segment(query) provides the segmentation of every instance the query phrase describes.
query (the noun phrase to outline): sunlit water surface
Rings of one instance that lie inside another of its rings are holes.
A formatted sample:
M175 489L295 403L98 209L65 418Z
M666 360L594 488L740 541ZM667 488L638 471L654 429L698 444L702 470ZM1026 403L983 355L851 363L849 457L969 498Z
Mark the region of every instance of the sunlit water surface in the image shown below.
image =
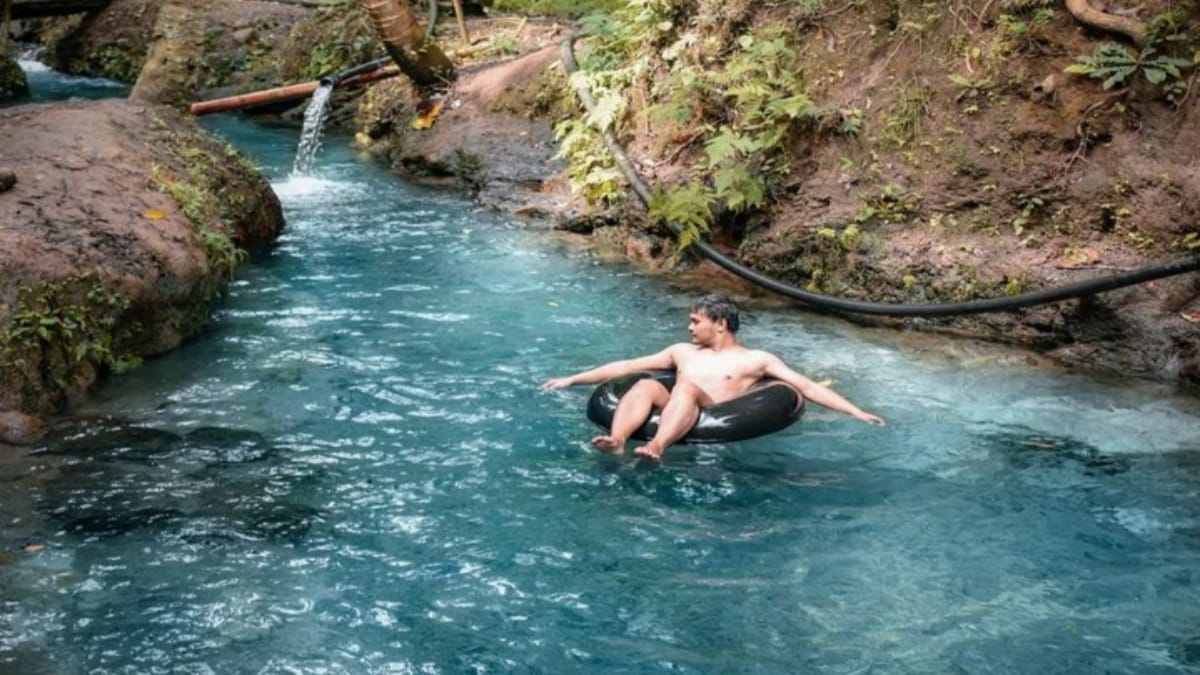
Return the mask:
M289 178L297 132L224 118L205 122L262 163L285 205L288 228L274 252L243 267L209 331L183 348L109 383L42 447L0 455L0 670L27 673L452 673L469 672L1200 673L1200 405L1136 382L1102 382L1032 369L1011 355L975 346L916 348L793 311L751 310L742 333L748 344L768 347L892 422L882 431L816 408L787 432L737 445L673 448L660 466L600 455L589 449L584 388L543 394L543 379L682 339L690 295L589 256L450 195L409 187L332 139L310 178Z

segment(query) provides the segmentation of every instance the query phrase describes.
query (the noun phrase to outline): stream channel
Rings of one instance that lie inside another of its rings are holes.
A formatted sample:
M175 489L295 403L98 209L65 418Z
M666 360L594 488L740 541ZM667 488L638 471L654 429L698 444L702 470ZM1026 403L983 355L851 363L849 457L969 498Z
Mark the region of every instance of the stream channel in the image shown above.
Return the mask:
M867 330L779 305L748 307L741 335L890 421L880 430L812 405L800 423L778 434L738 444L674 447L660 464L600 455L588 443L596 431L583 416L587 387L543 393L542 380L684 340L691 294L566 244L557 236L481 209L461 196L411 186L350 151L345 136L328 137L311 176L291 177L298 130L222 115L202 122L253 158L272 179L286 211L287 229L273 252L242 266L210 329L182 348L107 382L48 442L0 460L0 671L24 673L359 673L566 672L783 673L1200 673L1200 402L1147 382L1090 378L1034 367L1024 355L980 344Z

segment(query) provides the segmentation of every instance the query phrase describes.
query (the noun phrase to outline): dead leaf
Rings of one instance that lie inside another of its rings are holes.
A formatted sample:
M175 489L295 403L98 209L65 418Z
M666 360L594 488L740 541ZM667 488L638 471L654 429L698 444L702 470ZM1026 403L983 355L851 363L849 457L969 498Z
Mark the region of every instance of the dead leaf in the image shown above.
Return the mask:
M1189 309L1191 310L1186 310L1180 313L1181 318L1190 323L1200 323L1200 309Z
M1080 248L1072 247L1067 247L1063 252L1059 259L1055 261L1054 266L1059 269L1077 269L1097 265L1102 259L1100 253L1094 247L1084 247Z
M158 220L162 219L166 216L165 212L159 209L149 209L142 213L144 218L151 220Z
M34 554L42 552L46 549L46 545L42 544L29 543L23 547L23 551L28 554Z
M414 119L410 126L415 130L424 130L432 128L436 120L442 111L444 106L444 99L436 100L425 112Z

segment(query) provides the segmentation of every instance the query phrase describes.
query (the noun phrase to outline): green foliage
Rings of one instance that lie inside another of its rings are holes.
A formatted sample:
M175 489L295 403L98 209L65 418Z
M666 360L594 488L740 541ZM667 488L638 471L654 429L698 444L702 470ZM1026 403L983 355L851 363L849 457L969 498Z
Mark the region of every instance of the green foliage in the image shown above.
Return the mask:
M1001 3L1001 8L1007 11L1015 13L1022 13L1027 12L1033 9L1042 9L1051 7L1060 4L1062 0L1004 0Z
M694 210L676 213L682 207L664 196L655 213L673 213L665 220L696 224L698 218L707 218L715 205L738 212L763 206L777 180L788 173L785 149L798 125L817 118L817 110L806 94L788 27L779 22L760 27L735 39L717 69L703 57L697 30L681 28L683 4L678 0L633 0L612 15L586 17L581 23L590 37L585 61L572 83L587 88L598 101L586 121L592 128L617 131L625 121L630 89L648 91L650 102L645 113L661 131L661 139L679 138L679 143L702 142L705 158L693 173L697 185L692 196L705 195ZM620 187L620 180L599 146L577 120L559 124L557 133L574 187L592 200L611 200L610 192ZM862 111L853 111L841 133L857 133L862 123ZM707 227L686 227L683 247L707 231ZM665 78L649 76L663 66L671 68ZM676 189L665 195L684 195ZM672 127L686 132L672 135Z
M1041 50L1045 34L1041 29L1051 22L1055 16L1055 10L1048 7L1040 7L1030 15L1019 10L1015 13L1002 13L998 18L998 40L995 46L996 54L1002 58L1015 54L1035 54ZM1025 10L1032 9L1032 3Z
M1014 233L1018 237L1022 236L1027 225L1045 209L1045 201L1038 196L1032 195L1022 198L1020 203L1021 211L1012 221L1012 225Z
M1091 78L1103 80L1102 88L1107 90L1117 86L1128 86L1139 72L1150 83L1161 86L1173 103L1187 89L1183 79L1183 71L1194 66L1190 60L1162 55L1153 45L1147 45L1139 54L1135 54L1123 45L1113 42L1106 42L1097 46L1092 55L1077 56L1076 63L1066 68L1066 72L1084 75Z
M956 101L960 101L964 99L977 99L985 96L993 85L992 81L988 78L972 79L956 74L952 74L947 77L960 89L955 99Z
M885 138L897 147L903 147L916 136L920 129L927 112L929 97L928 89L915 80L902 87L897 98L888 115L884 117Z
M104 75L112 79L123 82L134 82L140 74L142 55L130 54L127 50L115 45L111 45L104 48L99 57Z
M919 212L919 199L912 195L905 194L900 186L889 183L883 188L879 194L864 199L864 207L854 216L854 224L863 225L875 222L884 223L905 223Z
M107 290L92 273L49 282L37 289L21 288L16 305L6 324L0 331L0 371L7 380L30 386L29 377L43 377L54 387L66 388L84 364L124 370L137 363L137 357L117 357L114 352L118 321L130 303L124 296Z
M864 122L864 114L861 108L853 108L839 111L838 116L838 122L835 131L838 135L847 136L858 136L862 129Z
M675 224L679 230L679 249L685 249L710 231L710 222L712 218L712 206L715 200L713 193L704 185L697 183L690 183L685 185L673 187L664 192L656 192L652 197L649 209L649 216L652 222L665 225Z
M568 119L555 126L555 133L560 145L560 151L557 157L566 158L568 163L568 174L573 192L580 194L591 204L612 204L620 199L625 181L606 149L597 131L584 120Z
M169 195L192 224L194 229L204 246L207 260L210 265L219 270L228 278L232 278L235 269L247 256L246 251L238 248L224 228L216 219L220 206L217 196L205 188L198 176L192 175L193 180L183 180L173 175L160 166L153 166L150 180L151 186ZM190 148L184 151L184 157L193 160L188 171L199 172L204 165L195 163L195 159L204 153L198 149Z
M384 48L357 4L349 6L337 6L325 7L313 11L305 21L294 26L282 51L287 57L281 68L281 79L316 79L377 58Z
M817 112L796 72L796 54L788 43L782 25L773 25L760 30L758 36L747 34L737 40L739 50L732 55L723 69L697 79L697 86L707 90L720 111L728 111L723 122L705 143L706 169L711 178L716 198L731 210L738 211L759 207L765 203L770 179L786 174L785 144L798 120L815 119Z
M627 3L620 0L495 0L493 6L498 11L527 15L546 16L577 17L591 13L616 11Z

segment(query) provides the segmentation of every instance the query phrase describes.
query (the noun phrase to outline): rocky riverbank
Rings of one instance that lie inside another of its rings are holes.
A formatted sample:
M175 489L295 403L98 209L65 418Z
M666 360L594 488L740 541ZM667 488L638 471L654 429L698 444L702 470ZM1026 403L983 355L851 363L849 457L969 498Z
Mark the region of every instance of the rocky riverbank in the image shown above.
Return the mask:
M0 109L0 126L6 140L0 147L0 167L7 167L11 179L0 192L0 383L0 441L19 442L37 434L40 416L59 411L84 394L101 373L135 365L142 358L168 351L202 329L244 252L270 245L283 225L277 197L252 165L226 145L201 132L193 120L170 108L119 101L16 106Z
M746 165L771 178L762 207L717 210L711 240L732 257L795 285L835 296L896 302L945 302L1014 295L1200 252L1200 170L1194 150L1200 143L1200 123L1194 77L1176 77L1172 95L1138 80L1109 95L1093 80L1063 72L1101 40L1052 2L969 11L966 6L849 6L825 15L791 7L738 5L707 23L663 28L691 48L693 89L656 86L670 79L666 43L638 66L653 75L616 71L608 80L631 82L614 122L639 171L661 188L710 185L713 120L738 124L706 44L724 45L725 68L738 66L757 35L792 27L770 53L804 74L754 85L801 87L810 106L801 121L781 129L785 140L766 164ZM113 191L96 161L46 130L59 123L83 129L89 114L71 105L6 110L0 124L29 126L34 145L0 162L20 166L17 187L0 197L13 203L22 190L26 230L44 232L55 244L25 245L8 266L21 271L43 256L58 273L28 273L32 289L4 296L7 330L28 342L12 353L23 384L0 400L0 409L42 412L59 408L86 389L96 373L132 355L157 353L197 330L224 273L212 260L237 256L232 248L193 249L212 240L181 216L189 191L181 183L204 140L164 146L142 127L181 129L177 115L147 104L102 104L95 123L115 115L113 138L72 137L83 148L109 147L130 183ZM553 20L494 17L469 20L470 44L462 43L449 23L439 27L438 37L460 69L443 99L423 102L401 78L337 93L334 123L352 127L359 146L407 178L471 191L485 204L584 236L577 241L654 273L674 275L684 286L722 287L753 299L764 293L678 251L676 244L630 195L598 146L577 147L564 159L555 136L583 117L561 65L557 44L574 26ZM87 19L48 22L36 30L73 71L135 80L138 98L181 106L191 100L311 79L372 58L383 50L353 3L334 10L226 0L207 6L120 0ZM1021 311L952 319L855 320L1022 345L1076 368L1200 385L1200 275L1192 274L1110 293ZM31 308L82 302L90 294L116 308L85 332L98 351L76 346L83 359L29 337ZM118 223L130 230L96 239L121 242L173 224L171 246L143 242L139 261L69 265L72 255L100 256L103 248L62 249L64 223ZM202 173L236 172L213 186L253 185L243 213L190 219L257 230L239 241L267 241L278 226L264 215L278 207L251 168L236 160L212 163ZM1170 35L1187 35L1190 18L1157 1L1146 9ZM28 177L54 170L65 189ZM47 156L44 170L25 166L26 157ZM132 307L163 306L126 321ZM665 123L656 117L669 104L677 115ZM58 198L70 205L61 213L46 210ZM117 195L133 206L119 213Z

